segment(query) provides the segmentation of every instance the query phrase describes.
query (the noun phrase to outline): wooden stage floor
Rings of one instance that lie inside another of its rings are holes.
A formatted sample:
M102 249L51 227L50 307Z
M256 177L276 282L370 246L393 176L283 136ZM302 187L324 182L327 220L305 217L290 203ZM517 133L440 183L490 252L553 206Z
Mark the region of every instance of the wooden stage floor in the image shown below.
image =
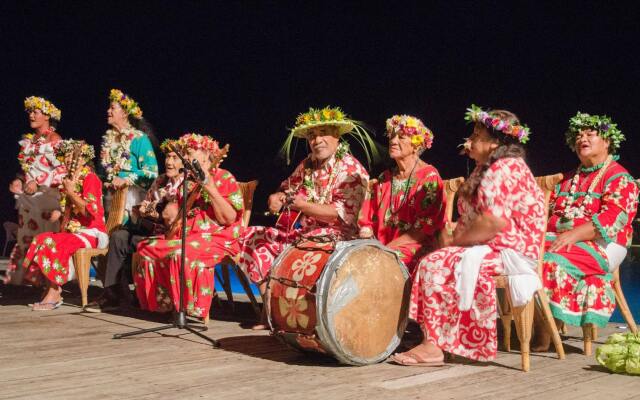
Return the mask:
M66 305L52 312L32 312L25 304L33 300L35 293L29 289L19 289L0 285L0 399L204 399L363 399L520 399L525 398L564 399L623 399L640 398L640 378L611 374L597 365L595 358L581 355L582 343L576 329L565 339L567 359L559 362L553 353L532 354L531 373L519 371L520 355L501 352L495 364L468 363L459 358L442 368L401 367L385 363L363 367L340 366L328 359L305 355L289 349L265 332L256 332L246 328L251 316L248 305L242 303L239 311L232 315L225 301L222 309L214 309L215 316L205 334L220 340L223 348L215 349L196 336L173 329L165 332L165 336L152 334L117 340L111 335L136 329L153 327L164 321L163 317L139 312L123 314L83 314L77 306ZM619 329L616 323L601 331L600 341L608 334ZM76 305L78 298L70 298Z

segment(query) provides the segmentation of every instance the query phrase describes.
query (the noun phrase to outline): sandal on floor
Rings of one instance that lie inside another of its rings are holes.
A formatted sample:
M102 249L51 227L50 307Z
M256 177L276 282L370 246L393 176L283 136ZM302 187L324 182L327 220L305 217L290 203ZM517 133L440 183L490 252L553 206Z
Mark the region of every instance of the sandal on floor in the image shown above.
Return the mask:
M390 362L400 365L405 366L430 367L439 367L445 365L444 360L444 356L439 357L435 358L423 358L418 354L408 351L403 353L396 353L390 357Z
M60 301L54 302L42 302L34 303L34 305L32 309L32 311L52 311L60 307L63 303L62 299L58 300ZM39 306L43 307L45 308L35 308Z
M37 305L44 304L40 301L37 302L32 303L28 303L27 306L28 307L32 308ZM63 298L60 299L60 300L62 306Z

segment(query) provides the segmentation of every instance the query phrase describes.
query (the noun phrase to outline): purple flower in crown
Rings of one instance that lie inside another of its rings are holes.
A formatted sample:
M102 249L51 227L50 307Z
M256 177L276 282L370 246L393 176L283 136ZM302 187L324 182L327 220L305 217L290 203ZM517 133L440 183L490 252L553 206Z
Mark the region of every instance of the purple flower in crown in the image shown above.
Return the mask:
M600 125L600 130L605 132L608 131L609 127L609 125L610 124L604 123Z

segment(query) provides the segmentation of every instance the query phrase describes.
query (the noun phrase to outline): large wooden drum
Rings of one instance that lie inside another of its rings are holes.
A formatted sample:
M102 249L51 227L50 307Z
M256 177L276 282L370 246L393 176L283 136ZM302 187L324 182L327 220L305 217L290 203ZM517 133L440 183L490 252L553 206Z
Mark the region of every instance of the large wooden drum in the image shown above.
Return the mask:
M385 360L399 344L407 323L407 315L410 290L409 273L396 254L376 240L360 240L337 242L328 237L318 237L299 241L285 249L274 262L269 278L265 303L272 332L287 344L304 351L313 351L329 354L342 363L354 365L367 365Z

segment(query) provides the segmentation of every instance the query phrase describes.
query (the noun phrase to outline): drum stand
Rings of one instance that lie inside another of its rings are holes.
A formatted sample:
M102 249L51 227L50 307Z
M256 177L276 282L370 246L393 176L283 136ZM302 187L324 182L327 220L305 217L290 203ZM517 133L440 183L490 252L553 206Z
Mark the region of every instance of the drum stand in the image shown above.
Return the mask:
M183 185L182 218L181 255L181 265L179 270L180 290L180 304L179 311L174 314L174 319L173 323L154 328L140 330L114 335L112 339L118 339L153 332L158 332L174 328L187 330L188 332L192 333L209 342L216 348L220 347L219 341L204 335L200 332L208 330L207 326L201 327L194 327L190 326L187 320L186 315L184 295L186 291L185 264L186 253L187 201L188 196L187 187L188 169L193 171L197 177L198 173L189 162L182 157L178 152L176 152L183 161L184 167L182 170L184 176Z

